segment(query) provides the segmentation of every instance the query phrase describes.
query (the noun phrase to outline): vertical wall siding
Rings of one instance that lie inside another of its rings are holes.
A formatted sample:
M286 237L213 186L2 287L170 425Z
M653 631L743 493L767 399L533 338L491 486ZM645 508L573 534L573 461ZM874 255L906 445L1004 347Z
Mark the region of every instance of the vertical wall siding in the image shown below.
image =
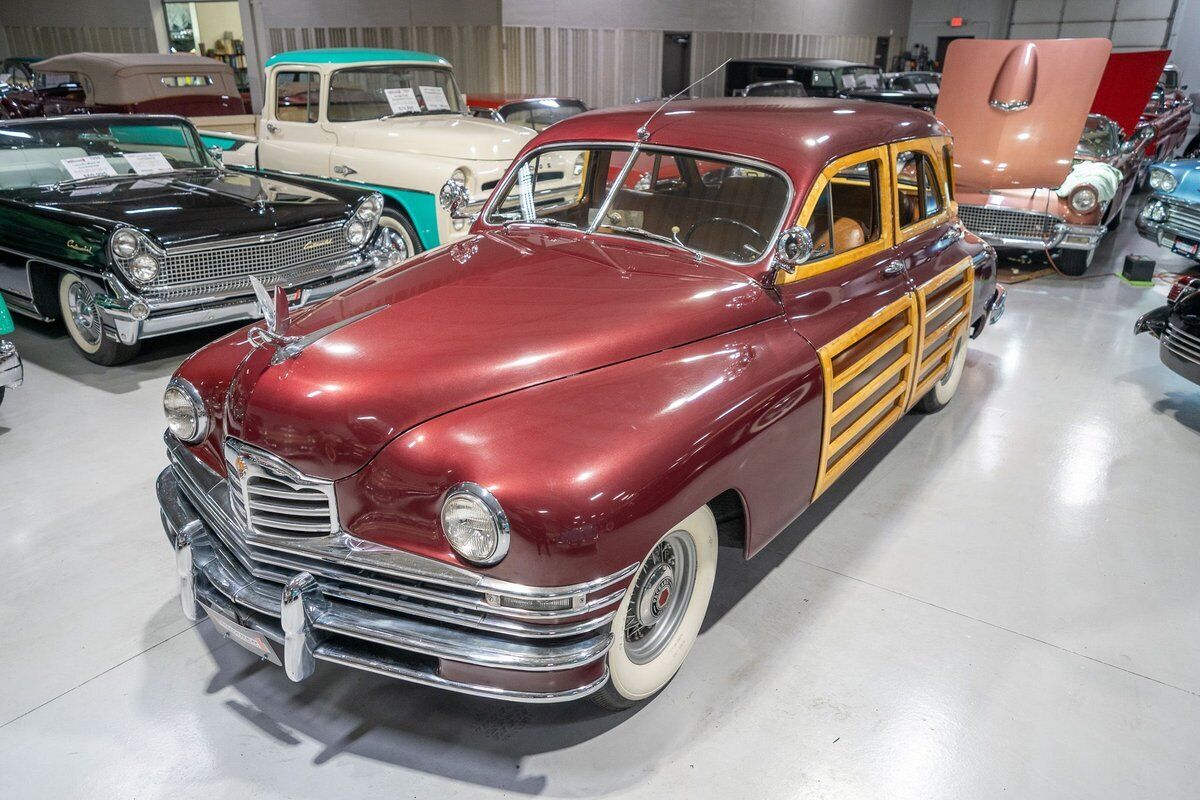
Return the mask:
M637 29L512 26L419 26L405 27L269 28L271 53L306 48L359 46L413 49L440 54L454 63L460 87L467 92L494 91L579 97L595 108L631 102L634 98L660 95L663 31ZM696 32L691 37L692 78L699 77L730 57L773 56L831 57L870 63L874 59L875 37L863 36L803 34ZM723 92L723 76L720 72L693 91L697 96L720 96ZM891 55L901 52L904 37L892 37Z
M82 51L113 52L154 52L158 49L156 39L152 29L139 27L91 27L47 26L3 26L9 53L21 56L28 55L49 56Z

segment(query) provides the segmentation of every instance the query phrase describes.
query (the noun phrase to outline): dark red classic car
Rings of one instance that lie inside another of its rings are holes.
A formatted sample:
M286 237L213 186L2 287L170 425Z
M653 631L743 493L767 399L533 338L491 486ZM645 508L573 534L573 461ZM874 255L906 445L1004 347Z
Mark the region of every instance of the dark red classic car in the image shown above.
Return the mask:
M994 285L995 253L956 221L948 131L926 112L856 101L751 99L674 102L658 113L637 105L572 117L532 140L496 187L467 239L417 257L293 316L283 293L261 299L267 320L201 349L179 368L164 396L170 465L157 480L163 523L176 551L184 610L192 620L205 613L231 638L303 681L322 660L461 692L533 703L592 696L605 708L625 707L656 694L678 670L698 634L716 579L719 544L756 554L832 484L911 408L934 412L951 401L964 370L968 340L1003 312L1003 293ZM444 205L461 215L467 190L452 182L443 189ZM576 191L561 193L561 163L581 164ZM631 186L624 176L634 169L651 178Z
M1154 135L1146 151L1153 163L1160 163L1174 157L1185 144L1194 104L1185 93L1186 86L1181 85L1178 68L1168 63L1162 73L1159 84L1155 88L1143 112L1139 125L1153 130Z

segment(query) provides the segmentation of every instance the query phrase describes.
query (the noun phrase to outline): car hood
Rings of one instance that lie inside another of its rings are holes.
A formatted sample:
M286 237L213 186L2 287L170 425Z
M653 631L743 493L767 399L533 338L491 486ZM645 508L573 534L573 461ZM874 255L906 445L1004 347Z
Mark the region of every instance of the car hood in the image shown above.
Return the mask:
M90 183L56 189L37 188L3 193L11 199L62 210L100 223L129 225L142 230L162 245L193 244L292 229L320 223L347 219L352 210L347 194L337 196L303 185L231 171L220 174L197 174Z
M296 316L288 333L300 337L349 320L353 321L320 337L295 357L276 360L273 348L253 350L243 359L225 399L224 434L272 452L308 474L336 480L356 471L394 437L426 420L496 396L717 335L780 314L779 304L767 291L741 273L710 262L699 262L672 248L641 242L619 243L608 237L602 249L594 238L573 231L478 235L374 277Z
M531 130L474 117L453 115L435 115L423 117L413 116L360 122L345 127L352 133L349 146L354 147L437 157L462 161L511 161L536 133Z
M1106 116L1118 124L1127 136L1133 134L1170 54L1168 49L1136 52L1113 53L1109 56L1102 78L1092 103L1091 112Z
M958 39L949 46L935 115L949 128L954 140L955 181L960 188L978 190L1059 186L1070 170L1072 159L1112 46L1108 39L1022 40L988 40Z

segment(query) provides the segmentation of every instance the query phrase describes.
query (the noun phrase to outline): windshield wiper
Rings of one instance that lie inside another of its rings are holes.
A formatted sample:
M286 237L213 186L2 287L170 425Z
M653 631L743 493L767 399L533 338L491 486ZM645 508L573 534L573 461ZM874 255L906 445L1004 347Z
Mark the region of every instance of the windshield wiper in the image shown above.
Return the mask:
M703 254L684 243L677 235L679 228L675 226L672 230L672 236L667 236L649 231L641 227L634 226L604 225L613 232L628 234L661 242L669 245L673 245L683 249L692 254L698 261Z
M523 217L509 217L502 222L501 227L505 231L510 224L527 224L534 225L539 224L551 227L559 227L575 229L580 229L577 224L548 217L544 218L538 217L531 219L527 219Z
M139 178L144 177L134 173L126 173L115 175L101 175L79 178L71 178L53 183L52 188L57 189L85 184L90 182L123 180L131 178Z

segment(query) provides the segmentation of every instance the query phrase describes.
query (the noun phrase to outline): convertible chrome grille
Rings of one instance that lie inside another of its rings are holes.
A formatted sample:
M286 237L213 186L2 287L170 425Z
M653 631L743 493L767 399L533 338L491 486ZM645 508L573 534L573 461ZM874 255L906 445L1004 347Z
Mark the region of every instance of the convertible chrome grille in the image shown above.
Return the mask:
M339 530L332 483L305 476L273 456L230 439L226 446L226 458L233 507L250 529L261 534L279 536L326 536Z
M1168 322L1167 326L1161 341L1163 346L1175 355L1182 359L1200 365L1200 336L1187 333Z
M347 258L356 250L346 240L340 223L313 227L271 235L237 240L216 245L194 245L168 249L161 265L155 287L173 287L201 282L221 281L233 286L232 278L249 292L249 275L255 275L271 286L270 279L277 273L307 264L322 265Z
M1049 214L1016 210L998 207L960 204L958 210L959 217L967 229L981 236L999 237L1040 241L1046 244L1054 239L1055 226L1062 223L1061 219Z
M1200 208L1171 202L1166 203L1167 213L1166 225L1170 228L1184 234L1200 240Z

